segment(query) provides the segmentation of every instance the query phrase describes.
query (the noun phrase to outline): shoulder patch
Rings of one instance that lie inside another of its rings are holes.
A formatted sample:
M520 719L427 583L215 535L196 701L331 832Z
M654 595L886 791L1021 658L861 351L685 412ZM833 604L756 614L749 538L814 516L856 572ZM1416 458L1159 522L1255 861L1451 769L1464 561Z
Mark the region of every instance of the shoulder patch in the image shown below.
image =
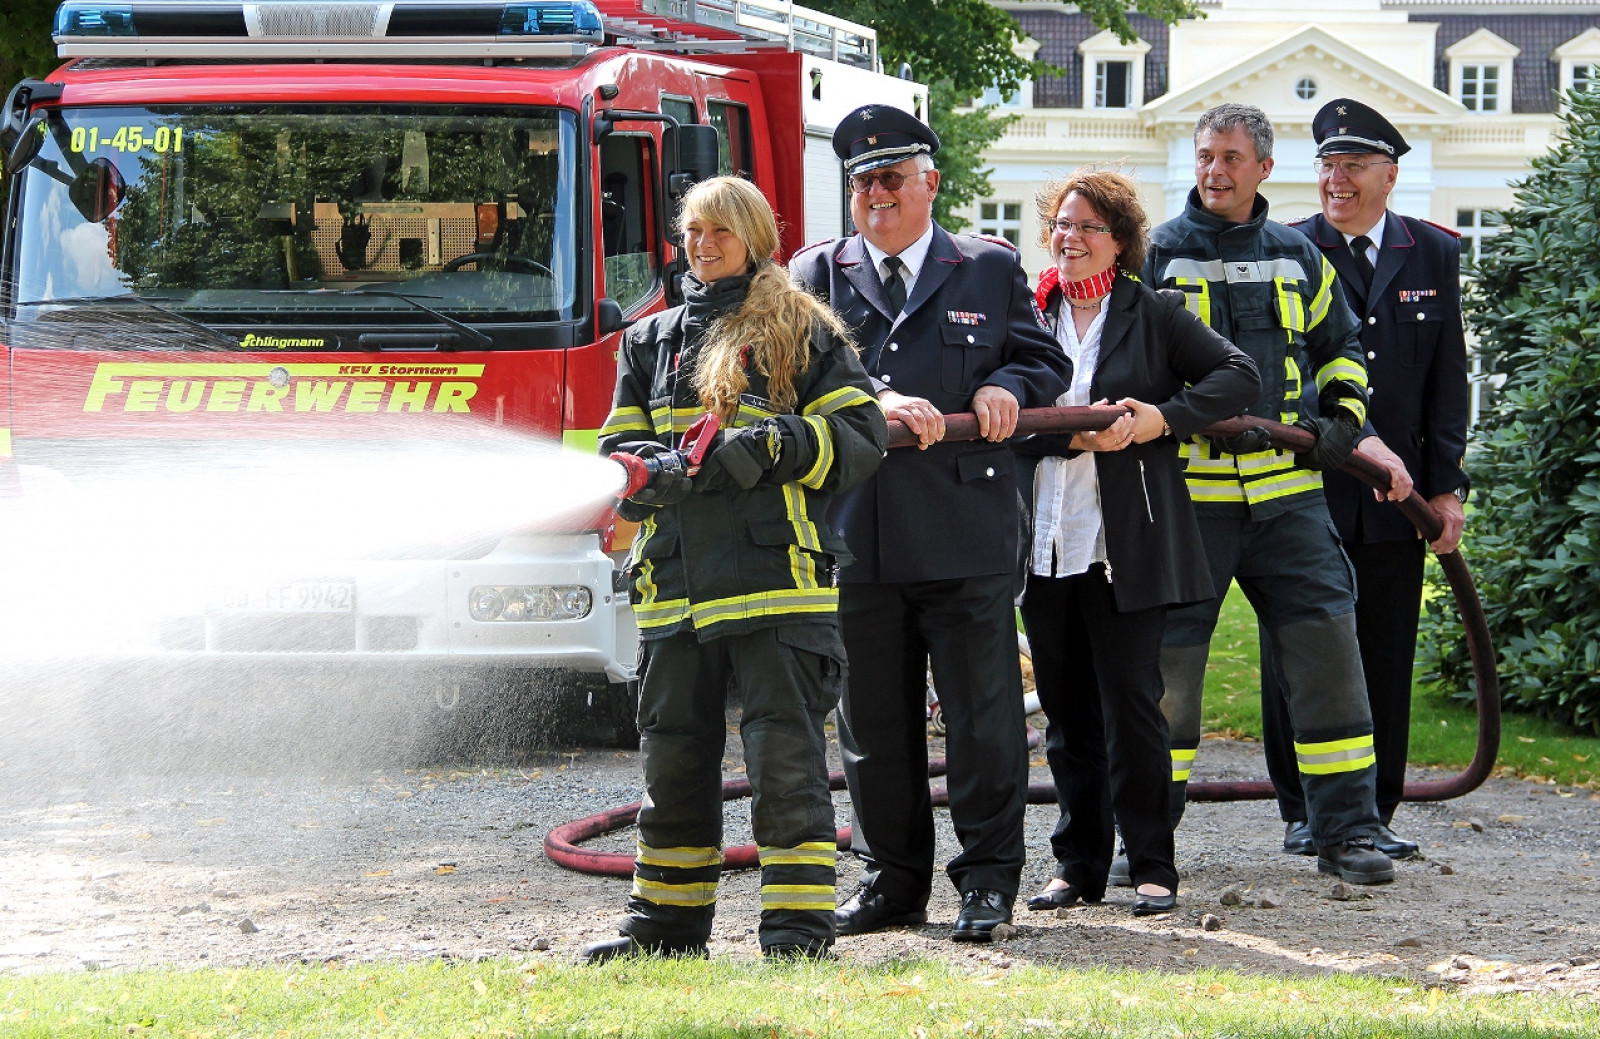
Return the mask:
M1004 247L1009 250L1015 252L1019 251L1016 245L1003 237L979 233L968 236Z
M1312 219L1311 214L1303 217L1284 222L1289 226L1296 226L1300 224L1308 222Z
M823 249L838 239L830 239L806 245L792 253L790 257L790 263L808 253L816 250Z
M1414 218L1420 223L1428 225L1446 233L1459 240L1462 236L1460 231L1423 218Z

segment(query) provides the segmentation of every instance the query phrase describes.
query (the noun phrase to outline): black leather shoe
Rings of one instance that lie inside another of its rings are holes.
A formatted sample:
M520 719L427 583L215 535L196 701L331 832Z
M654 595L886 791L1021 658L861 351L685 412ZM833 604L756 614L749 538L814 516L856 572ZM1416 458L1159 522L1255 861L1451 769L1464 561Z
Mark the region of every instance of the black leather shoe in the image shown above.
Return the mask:
M1129 860L1125 848L1119 848L1111 864L1108 874L1108 885L1115 887L1133 887Z
M892 927L917 925L926 922L926 913L924 909L891 901L884 895L873 892L869 886L862 885L853 896L833 911L837 934L843 936L869 933Z
M1175 910L1177 906L1176 892L1172 891L1162 895L1137 894L1132 908L1133 916L1148 916L1169 913Z
M667 956L693 958L707 958L709 954L706 944L697 942L644 944L629 935L589 944L582 951L582 958L586 963L597 964L620 958L629 958L647 956Z
M1317 847L1317 867L1319 872L1337 875L1349 883L1366 885L1392 882L1395 877L1395 869L1389 857L1376 848L1371 838L1360 837L1327 846Z
M1012 899L996 891L985 889L975 889L962 894L962 907L951 935L952 940L966 942L992 942L994 928L999 925L1012 923Z
M839 958L828 945L791 943L777 943L762 947L763 956L770 961L810 962L835 961Z
M1072 906L1081 901L1086 903L1090 900L1084 898L1075 886L1070 885L1054 889L1046 888L1028 900L1027 907L1030 911L1049 911Z
M1316 853L1309 822L1302 820L1291 820L1286 823L1283 846L1284 851L1290 854L1308 856Z
M1382 826L1377 834L1373 839L1373 843L1376 848L1390 858L1398 860L1410 858L1418 854L1419 847L1416 842L1398 836L1387 826Z

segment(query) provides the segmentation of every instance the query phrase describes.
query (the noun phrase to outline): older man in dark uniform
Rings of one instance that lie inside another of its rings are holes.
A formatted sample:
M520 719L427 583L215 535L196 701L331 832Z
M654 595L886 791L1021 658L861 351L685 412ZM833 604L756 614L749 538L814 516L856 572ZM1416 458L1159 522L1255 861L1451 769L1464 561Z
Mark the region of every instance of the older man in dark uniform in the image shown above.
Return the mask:
M1330 259L1357 319L1369 376L1369 420L1358 450L1389 468L1396 486L1387 497L1401 500L1414 485L1443 519L1444 530L1432 546L1441 555L1455 550L1462 534L1468 480L1462 468L1468 418L1467 360L1460 307L1458 234L1425 221L1388 212L1387 203L1408 145L1390 121L1366 105L1346 98L1326 104L1313 120L1322 214L1294 225ZM1389 825L1403 792L1408 742L1410 698L1426 546L1406 517L1359 481L1341 472L1328 472L1324 486L1329 509L1357 576L1357 633L1374 724L1377 804L1383 827L1374 844L1394 859L1415 854L1418 845L1395 834ZM1280 670L1263 643L1263 708L1269 765L1286 828L1285 850L1311 854L1305 803L1294 761Z
M1002 240L947 233L931 220L940 177L932 158L940 143L928 126L892 106L866 105L844 119L832 141L849 177L856 235L811 246L791 260L791 276L830 303L856 333L866 368L885 411L918 434L920 450L892 451L872 479L836 500L830 517L856 559L841 575L840 615L851 671L840 709L840 738L854 813L853 850L863 863L860 889L835 912L839 935L923 922L932 883L936 839L927 782L925 691L929 664L946 720L950 812L962 851L946 868L963 901L952 938L988 942L996 925L1009 922L1025 856L1023 822L1028 767L1013 605L1013 581L1018 559L1018 493L1008 438L1020 407L1050 406L1065 389L1071 368L1035 309L1015 248ZM975 412L983 440L942 444L944 413Z

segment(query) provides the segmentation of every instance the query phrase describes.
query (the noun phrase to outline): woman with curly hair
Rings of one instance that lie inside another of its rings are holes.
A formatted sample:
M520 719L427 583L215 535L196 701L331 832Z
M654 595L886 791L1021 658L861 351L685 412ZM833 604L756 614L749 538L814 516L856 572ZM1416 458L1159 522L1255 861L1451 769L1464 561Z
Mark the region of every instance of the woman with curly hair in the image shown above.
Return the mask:
M1113 852L1113 813L1129 853L1138 916L1175 909L1178 878L1168 808L1170 763L1159 656L1167 607L1211 598L1214 590L1181 467L1177 442L1249 405L1258 393L1258 374L1251 360L1186 310L1179 294L1154 292L1129 274L1143 266L1148 224L1134 184L1115 172L1087 169L1046 187L1038 197L1043 239L1056 263L1042 276L1036 297L1075 368L1071 386L1058 405L1115 402L1129 412L1104 431L1034 437L1020 444L1025 493L1033 505L1033 542L1021 611L1031 647L1038 694L1047 719L1046 750L1061 813L1051 840L1056 863L1054 879L1028 903L1034 911L1102 900Z
M887 445L887 425L845 328L826 306L793 285L774 257L780 243L775 217L760 189L739 178L719 177L698 184L683 201L680 229L688 264L683 305L650 316L632 327L621 344L614 408L601 431L600 449L650 458L679 449L687 429L707 411L721 420L719 441L692 479L667 467L617 510L641 525L628 561L633 606L641 637L639 722L645 781L633 886L620 936L584 950L591 963L623 955L704 955L711 930L722 855L722 768L727 690L734 685L742 702L740 729L752 794L752 821L762 869L760 943L768 957L826 957L834 940L835 823L828 786L823 722L840 697L846 658L838 627L836 575L846 548L824 519L830 497L873 473Z

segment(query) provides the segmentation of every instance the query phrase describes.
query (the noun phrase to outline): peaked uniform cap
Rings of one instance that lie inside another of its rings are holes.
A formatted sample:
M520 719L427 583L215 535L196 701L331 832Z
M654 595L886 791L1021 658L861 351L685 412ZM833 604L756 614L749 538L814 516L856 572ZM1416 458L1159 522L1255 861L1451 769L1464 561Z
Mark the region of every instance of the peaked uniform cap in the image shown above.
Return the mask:
M835 130L832 140L833 149L842 162L847 173L853 174L895 164L920 153L935 154L940 148L939 138L929 126L903 110L887 105L865 105L848 114Z
M1314 118L1312 127L1318 158L1335 154L1382 154L1397 160L1409 151L1410 147L1396 128L1382 115L1370 107L1352 99L1341 98L1330 101L1322 107Z

